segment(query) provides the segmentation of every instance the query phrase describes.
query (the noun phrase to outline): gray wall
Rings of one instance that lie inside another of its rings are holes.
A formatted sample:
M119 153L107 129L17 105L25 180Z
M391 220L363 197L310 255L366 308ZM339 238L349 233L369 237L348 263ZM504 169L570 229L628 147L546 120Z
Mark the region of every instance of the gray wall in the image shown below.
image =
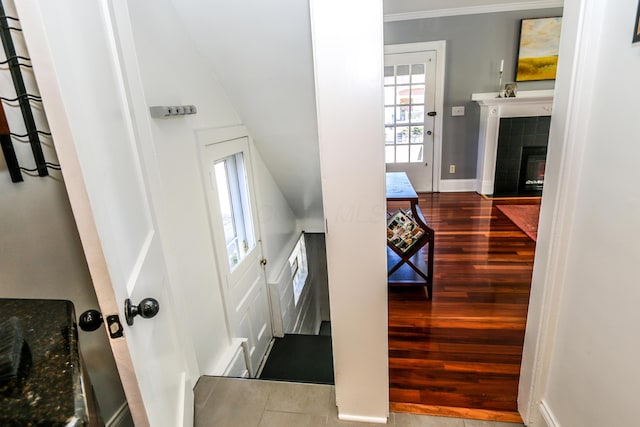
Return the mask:
M497 92L498 74L501 59L505 60L503 79L503 83L515 81L515 65L517 56L520 20L526 18L558 16L562 15L562 8L545 9L423 19L406 21L388 22L384 24L384 45L443 40L447 40L446 53L442 162L442 179L474 179L476 175L477 147L480 111L478 105L471 101L471 93ZM553 89L555 81L519 82L519 90ZM451 106L465 106L465 116L451 117ZM456 164L456 174L449 174L449 164Z

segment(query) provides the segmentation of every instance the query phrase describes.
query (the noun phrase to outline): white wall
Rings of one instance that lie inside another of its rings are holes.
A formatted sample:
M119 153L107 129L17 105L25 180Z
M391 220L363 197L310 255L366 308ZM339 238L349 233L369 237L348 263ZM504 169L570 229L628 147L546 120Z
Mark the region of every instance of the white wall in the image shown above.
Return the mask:
M323 200L327 225L326 240L337 404L340 418L363 421L386 422L388 413L387 283L386 279L385 202L382 77L383 59L382 2L365 0L311 0L311 17L313 38Z
M151 8L143 2L129 2L129 8L138 64L144 90L145 101L148 106L194 104L199 112L194 116L169 119L151 119L150 126L157 156L156 160L161 171L162 201L163 207L158 214L171 281L181 289L188 309L186 322L191 334L200 371L205 374L215 367L230 341L226 325L214 254L209 229L209 223L199 167L198 150L195 133L196 129L238 124L240 120L219 84L201 61L176 16L169 1L160 0Z
M527 383L530 375L539 378L530 390L519 390L537 406L529 417L530 425L583 426L629 426L638 424L636 410L640 378L637 362L640 344L637 338L640 313L637 307L640 292L637 269L640 253L636 237L640 231L640 195L637 184L637 160L640 156L637 101L640 97L640 45L631 46L634 17L638 7L637 0L606 1L566 0L562 53L568 53L557 83L549 161L553 180L548 193L546 183L541 216L541 234L538 244L521 382ZM537 360L532 356L532 349L538 347Z
M189 305L188 322L193 338L201 374L212 373L229 343L213 249L198 157L199 153L195 130L238 125L241 120L216 77L197 50L169 0L155 2L153 9L141 2L130 2L131 18L147 105L166 105L195 104L199 110L195 116L178 119L155 119L151 123L160 169L166 172L161 178L164 191L165 208L161 214L168 261L173 280L183 288ZM262 153L252 145L252 151L264 256L268 260L267 275L271 276L285 260L297 232L295 216L263 160Z
M252 145L252 154L258 210L262 240L263 257L268 261L265 268L267 283L273 283L277 280L281 270L288 262L288 257L296 242L300 231L296 226L296 218L266 165L259 150Z
M250 129L256 145L261 151L265 162L304 229L308 231L322 231L323 218L314 89L314 82L308 2L295 0L274 0L267 2L260 0L228 1L172 0L175 9L185 24L182 28L189 34L207 66L216 73L246 126Z
M31 176L23 172L24 183L12 183L2 155L0 155L0 298L66 299L73 302L77 318L86 309L97 309L98 305L61 173L51 169L48 177ZM126 402L105 331L101 328L93 332L79 331L79 346L95 390L103 418L107 421ZM18 103L13 107L3 103L11 132L22 134L26 131ZM14 139L14 145L20 166L33 169L35 165L29 144ZM8 68L0 71L0 96L15 98L15 90ZM40 136L45 157L48 162L57 163L57 157L51 137ZM49 129L41 103L33 102L32 107L38 129L45 131ZM39 94L32 70L23 66L22 71L28 93ZM21 32L12 32L18 55L29 56ZM9 16L17 16L12 1L4 1L4 6ZM5 59L3 50L0 58Z

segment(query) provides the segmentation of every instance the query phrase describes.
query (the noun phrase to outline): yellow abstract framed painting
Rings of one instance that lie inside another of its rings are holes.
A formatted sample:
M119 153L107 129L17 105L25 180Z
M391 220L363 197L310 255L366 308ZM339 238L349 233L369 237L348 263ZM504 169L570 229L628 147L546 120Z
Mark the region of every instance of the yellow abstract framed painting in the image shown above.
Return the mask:
M633 43L637 43L640 42L640 2L639 0L638 8L635 20Z
M562 19L561 17L550 17L548 18L522 19L521 26L518 59L516 74L516 82L546 80L555 80L556 74Z

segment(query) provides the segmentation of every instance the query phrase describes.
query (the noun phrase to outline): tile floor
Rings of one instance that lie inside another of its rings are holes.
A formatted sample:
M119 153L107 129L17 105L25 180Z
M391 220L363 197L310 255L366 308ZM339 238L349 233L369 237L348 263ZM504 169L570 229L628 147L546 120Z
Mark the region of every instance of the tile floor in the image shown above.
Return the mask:
M308 427L333 426L354 427L381 426L378 424L338 421L335 400L334 386L240 379L217 377L201 377L195 389L195 427ZM522 424L505 423L419 415L392 412L389 417L387 426L408 427L523 427Z

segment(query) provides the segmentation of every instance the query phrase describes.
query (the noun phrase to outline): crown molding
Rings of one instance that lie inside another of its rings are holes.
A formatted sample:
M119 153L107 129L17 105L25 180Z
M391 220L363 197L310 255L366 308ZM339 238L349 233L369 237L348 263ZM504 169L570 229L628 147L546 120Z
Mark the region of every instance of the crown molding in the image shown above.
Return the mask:
M530 10L552 8L563 7L565 1L561 0L534 0L525 2L509 3L505 3L489 5L465 7L445 9L432 10L384 14L384 22L388 22L420 19L453 16L503 12L523 10Z

